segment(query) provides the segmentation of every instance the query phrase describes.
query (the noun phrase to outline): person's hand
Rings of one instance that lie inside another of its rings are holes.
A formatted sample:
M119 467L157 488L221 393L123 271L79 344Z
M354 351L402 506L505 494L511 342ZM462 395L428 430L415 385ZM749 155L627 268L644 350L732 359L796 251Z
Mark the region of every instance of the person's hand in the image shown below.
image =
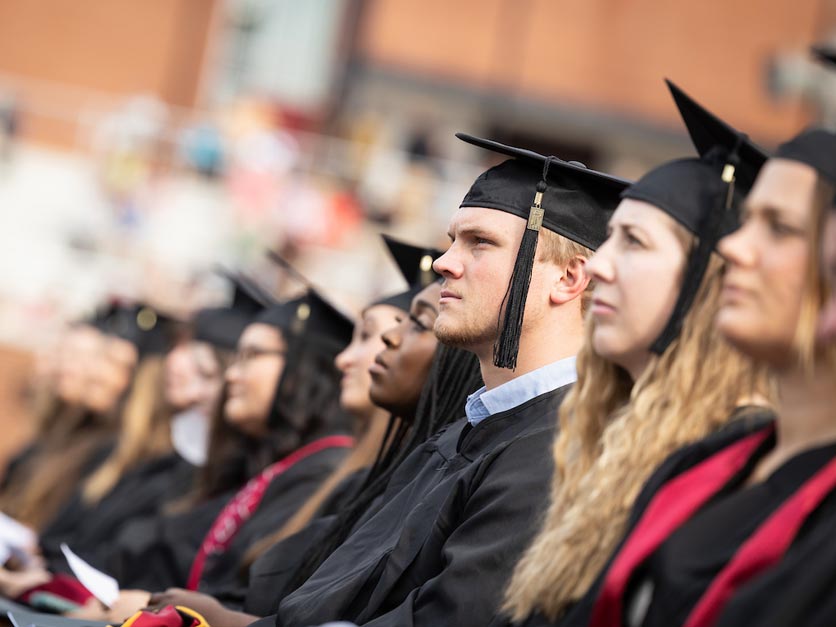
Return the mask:
M17 598L31 589L49 582L52 578L52 574L48 571L41 567L32 567L21 570L13 571L4 568L0 568L0 594L8 598L13 599Z
M105 620L109 621L114 624L120 624L139 611L148 607L152 593L141 590L128 590L121 590L117 599L106 614Z
M108 621L108 610L98 599L92 597L82 606L77 609L64 613L63 616L70 618L95 621Z
M212 627L245 627L260 618L227 609L215 598L201 593L177 588L170 588L164 592L152 594L150 603L151 607L162 607L167 605L178 606L183 606L193 610L202 616Z

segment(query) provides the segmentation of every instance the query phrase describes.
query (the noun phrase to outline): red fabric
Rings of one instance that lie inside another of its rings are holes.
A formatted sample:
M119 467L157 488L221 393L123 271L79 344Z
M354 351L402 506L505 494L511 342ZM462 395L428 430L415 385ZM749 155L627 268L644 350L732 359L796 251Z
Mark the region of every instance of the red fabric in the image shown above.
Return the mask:
M684 627L706 627L713 625L729 598L738 587L753 577L774 565L783 557L807 517L836 486L836 458L802 485L800 489L766 520L750 538L741 546L732 559L714 580L689 616Z
M594 607L589 627L611 627L621 624L622 612L622 599L631 574L646 559L682 524L727 483L736 473L740 471L757 448L772 432L772 427L747 437L726 448L668 482L654 497L607 572L601 591Z
M330 436L312 442L298 449L278 462L274 463L248 482L227 504L215 520L204 539L191 567L186 589L197 591L207 557L212 554L222 553L228 548L240 528L254 513L261 501L267 488L272 480L302 460L321 451L332 448L347 448L353 446L354 439L348 436Z
M52 579L48 582L35 587L27 591L17 599L20 601L28 604L33 594L40 592L46 592L62 598L82 606L94 596L76 579L68 575L59 573L54 575Z

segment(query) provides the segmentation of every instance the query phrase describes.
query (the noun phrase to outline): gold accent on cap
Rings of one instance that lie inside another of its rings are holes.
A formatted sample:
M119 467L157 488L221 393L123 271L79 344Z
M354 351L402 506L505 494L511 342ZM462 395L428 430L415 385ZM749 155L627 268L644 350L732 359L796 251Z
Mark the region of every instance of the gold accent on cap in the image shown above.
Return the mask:
M155 311L144 306L137 314L136 321L139 328L144 331L149 331L155 327L158 321L158 317Z
M420 270L423 272L429 272L432 268L433 260L431 255L427 254L421 258L420 263Z
M306 303L300 303L296 311L296 316L299 320L303 321L307 320L310 316L311 312L310 306Z
M539 231L543 221L544 211L541 207L543 192L537 190L533 205L531 206L528 220L527 229L535 231Z
M532 206L530 210L529 218L528 220L527 229L535 231L539 231L542 225L543 220L544 216L544 210L538 206Z
M726 164L723 170L722 179L725 183L730 184L734 180L735 176L736 169L733 164Z

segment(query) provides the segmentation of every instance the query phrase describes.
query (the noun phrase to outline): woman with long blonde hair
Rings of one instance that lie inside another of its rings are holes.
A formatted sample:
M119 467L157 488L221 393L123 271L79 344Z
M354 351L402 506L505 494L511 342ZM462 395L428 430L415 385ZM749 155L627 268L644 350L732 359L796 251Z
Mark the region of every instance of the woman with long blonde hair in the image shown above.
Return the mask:
M718 329L733 346L775 375L778 395L775 419L758 425L738 425L675 453L654 474L644 488L631 515L631 529L592 588L561 625L721 627L774 624L832 625L831 591L808 572L811 565L828 564L836 506L836 426L833 416L833 382L836 378L836 347L815 344L817 320L829 293L818 262L817 245L825 208L836 190L836 134L817 130L805 132L781 147L776 156L765 165L747 199L742 228L721 240L718 249L728 261L717 319ZM795 598L800 589L805 596L816 585L820 589L798 605Z
M833 613L829 590L808 569L828 562L836 503L836 423L833 417L833 382L836 378L836 348L816 344L816 323L829 294L818 260L819 232L836 187L836 134L821 130L807 131L782 146L762 170L746 202L743 227L720 242L719 249L728 261L717 324L724 337L742 352L775 374L778 396L775 421L754 429L735 429L725 437L706 440L673 456L649 481L632 515L633 527L601 578L566 622L571 625L685 625L689 627L776 624L832 625ZM817 587L818 593L797 604L797 593L807 595Z
M734 228L734 206L752 181L765 157L728 127L689 100L703 127L685 115L703 159L680 159L655 168L623 193L621 202L610 222L610 236L587 265L596 282L585 343L578 357L578 381L559 411L559 433L554 446L555 471L550 506L541 530L517 566L506 593L504 609L514 621L535 624L554 621L587 592L627 527L630 510L641 488L656 467L674 450L716 431L736 417L741 417L750 399L768 390L756 367L721 339L712 322L720 303L723 263L713 249L721 234ZM720 177L726 164L736 167L734 187ZM721 145L712 147L717 135L706 141L703 128L720 129Z

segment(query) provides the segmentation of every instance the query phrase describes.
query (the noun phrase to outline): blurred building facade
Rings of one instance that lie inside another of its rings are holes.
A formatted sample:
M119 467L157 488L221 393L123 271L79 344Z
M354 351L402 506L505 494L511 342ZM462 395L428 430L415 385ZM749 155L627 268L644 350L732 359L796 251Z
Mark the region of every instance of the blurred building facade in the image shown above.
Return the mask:
M702 2L523 0L331 0L151 0L139 3L90 0L82 5L71 0L7 0L0 5L0 77L27 105L27 137L59 143L68 139L58 126L102 100L146 93L180 109L212 108L246 94L268 98L315 127L341 117L389 109L421 126L477 127L506 137L522 136L538 143L588 144L605 153L634 136L680 135L676 117L660 81L670 76L766 144L777 142L816 115L817 96L807 85L807 105L780 74L782 56L802 53L811 42L835 37L836 3L832 0L765 0L754 6L746 0L706 0Z
M0 110L4 118L6 175L0 178L0 202L5 202L0 261L27 268L0 282L2 302L27 302L26 317L42 310L77 310L119 288L140 283L128 296L169 293L163 300L183 302L182 291L214 262L249 265L265 245L284 249L350 306L386 288L394 277L375 282L382 255L373 235L381 229L436 244L444 223L486 157L452 137L459 130L521 145L631 177L690 149L661 79L669 77L768 147L815 119L836 122L836 77L806 58L809 43L836 38L836 0L706 0L697 3L650 0L277 0L85 0L4 0L0 5ZM21 245L30 235L41 243ZM348 274L353 263L366 270Z

